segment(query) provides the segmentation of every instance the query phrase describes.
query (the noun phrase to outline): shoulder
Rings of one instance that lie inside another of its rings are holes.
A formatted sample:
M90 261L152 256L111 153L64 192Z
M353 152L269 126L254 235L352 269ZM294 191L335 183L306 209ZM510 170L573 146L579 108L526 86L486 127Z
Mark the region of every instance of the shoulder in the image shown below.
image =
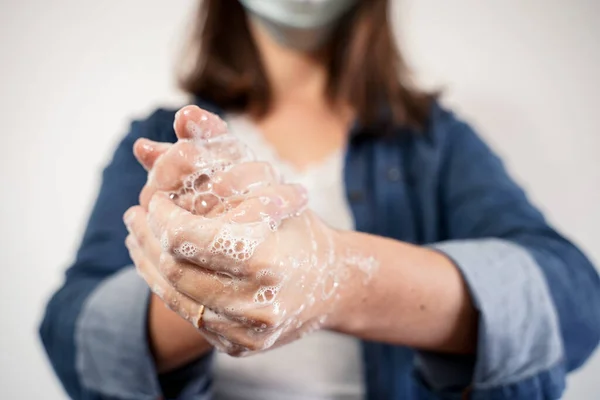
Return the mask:
M422 139L428 141L437 147L444 148L448 147L454 142L464 140L469 136L476 135L471 126L454 111L442 105L438 100L432 103L429 116L427 123L422 132Z
M412 135L417 143L417 148L434 152L443 157L451 154L458 155L467 155L473 152L488 151L487 146L477 133L475 129L466 121L462 117L452 110L435 101L432 105L427 123L423 130Z
M432 105L426 125L420 130L410 130L408 135L400 141L403 154L406 158L413 179L425 181L429 178L435 181L450 176L453 171L466 171L472 168L477 168L480 164L501 166L501 161L494 152L477 133L473 127L456 113L437 102Z

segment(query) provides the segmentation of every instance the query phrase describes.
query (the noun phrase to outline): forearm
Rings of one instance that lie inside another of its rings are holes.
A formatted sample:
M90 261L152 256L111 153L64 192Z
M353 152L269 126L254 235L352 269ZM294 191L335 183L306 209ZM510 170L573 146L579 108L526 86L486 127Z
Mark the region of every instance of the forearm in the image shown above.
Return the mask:
M364 339L403 345L428 350L457 353L472 353L476 349L478 314L474 308L466 285L458 269L447 257L436 251L381 237L355 232L345 232L340 234L341 247L353 249L363 254L373 255L378 262L378 269L366 284L358 272L349 280L343 289L341 299L331 320L331 328Z
M161 300L157 296L153 294L149 303L149 315L148 320L149 340L158 373L164 373L170 371L187 364L202 356L209 352L212 348L195 327L175 313L167 308Z

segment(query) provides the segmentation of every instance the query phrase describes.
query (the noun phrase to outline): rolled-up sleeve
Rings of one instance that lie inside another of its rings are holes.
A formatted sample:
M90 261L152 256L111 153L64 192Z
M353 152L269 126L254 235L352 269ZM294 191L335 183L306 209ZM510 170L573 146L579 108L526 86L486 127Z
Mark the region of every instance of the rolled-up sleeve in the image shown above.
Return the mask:
M83 386L93 391L117 398L146 400L157 400L162 394L161 387L148 344L146 311L150 293L146 284L137 274L134 267L124 269L102 283L91 295L86 302L76 326L76 339L77 369ZM185 383L196 390L183 390L184 399L200 399L200 394L205 393L208 386L208 372L210 365L210 357L205 357L194 364L195 378ZM186 392L196 392L185 396Z
M443 233L441 241L429 245L447 256L461 272L479 315L478 343L475 356L459 356L419 351L416 361L419 374L429 389L438 394L437 398L454 398L468 388L473 399L541 399L560 398L564 389L566 373L581 365L593 352L600 338L600 279L594 267L578 248L549 226L541 213L530 203L522 189L511 179L500 160L469 126L458 120L450 113L438 109L438 126L433 127L432 139L440 149L439 177L440 225Z
M519 245L500 239L450 241L436 244L432 247L448 256L460 270L466 282L475 306L479 313L479 324L477 356L472 364L462 357L462 364L452 363L436 354L420 353L421 370L426 379L439 389L471 384L481 388L492 387L516 382L550 368L561 361L563 352L557 316L544 278L534 258Z
M146 320L149 289L137 275L134 268L125 268L102 282L88 298L84 305L76 325L76 366L82 385L88 389L116 398L156 400L162 395L146 336Z

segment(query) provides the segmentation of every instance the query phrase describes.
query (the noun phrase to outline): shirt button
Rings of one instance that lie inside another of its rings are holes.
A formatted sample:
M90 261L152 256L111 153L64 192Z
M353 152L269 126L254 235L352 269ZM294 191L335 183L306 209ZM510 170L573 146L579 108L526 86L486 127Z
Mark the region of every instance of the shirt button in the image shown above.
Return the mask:
M395 167L391 167L393 168L389 168L387 172L387 179L390 181L395 182L400 180L401 174L399 169Z
M354 190L356 191L352 191L348 194L350 202L354 202L353 203L362 201L364 198L364 193L361 191Z

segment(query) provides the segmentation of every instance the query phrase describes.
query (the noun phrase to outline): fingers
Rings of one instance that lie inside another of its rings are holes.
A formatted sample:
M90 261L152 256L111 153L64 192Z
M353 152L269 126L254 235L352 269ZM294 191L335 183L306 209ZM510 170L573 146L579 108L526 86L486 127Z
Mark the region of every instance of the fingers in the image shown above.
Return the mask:
M156 267L145 254L145 253L137 243L134 237L131 235L127 237L126 244L132 259L140 276L144 279L152 291L172 310L191 323L198 329L200 323L204 307L183 294L175 290L167 281L163 279Z
M217 116L195 106L185 106L175 116L174 128L180 141L173 145L155 142L145 139L139 139L134 146L134 153L141 164L150 171L147 183L140 194L140 204L146 208L153 194L158 190L172 191L182 196L179 190L199 192L201 188L195 187L200 176L210 177L235 165L253 160L253 156L248 148L234 136L228 133L226 124ZM273 171L266 171L263 165L262 171L257 171L258 175L248 181L248 186L258 183L266 179L272 181L275 175ZM240 185L231 185L232 181L224 180L219 189L227 191L239 191L246 189ZM243 175L237 170L238 175L247 177L253 174ZM267 178L262 176L268 173Z
M198 248L207 249L213 238L217 235L222 224L220 221L210 219L200 216L196 216L173 203L166 193L162 192L156 192L152 197L149 206L148 222L151 230L156 237L159 237L165 241L171 249L176 249L181 247L185 243L191 243Z
M266 349L273 343L270 339L273 335L277 335L280 333L263 328L264 325L257 321L249 321L245 320L241 322L234 319L230 319L227 315L216 313L208 307L204 312L202 330L210 334L215 339L217 339L219 346L222 350L230 354L238 354L242 352L257 351Z
M157 192L150 203L149 224L154 235L163 238L168 247L169 252L181 259L213 271L218 271L235 276L240 276L248 273L249 266L247 262L252 256L256 248L266 237L268 230L265 225L248 227L224 222L221 218L217 219L210 219L192 214L173 204L163 192Z
M242 351L243 349L236 350L237 346L229 342L222 334L214 332L204 327L204 313L209 311L207 308L173 288L160 274L153 263L147 258L144 252L137 243L134 237L130 235L127 237L126 244L127 248L139 274L146 282L151 289L165 304L170 309L175 312L202 332L209 342L222 350L226 352L231 352ZM234 321L229 324L236 324Z
M173 287L168 280L164 278L136 241L134 236L130 235L126 241L127 248L140 276L144 279L153 292L164 302L166 306L199 329L212 344L224 351L231 354L239 354L250 351L259 351L271 347L281 333L281 328L270 322L272 313L265 310L263 318L257 313L257 319L249 320L243 316L247 314L247 302L241 303L240 307L236 307L233 302L234 297L222 292L212 297L225 303L216 307L210 303L217 304L216 300L211 302L205 295L198 301L186 295L184 286L177 288ZM202 288L201 282L212 282L210 278L197 280ZM195 281L184 277L179 283ZM207 286L202 289L207 295L211 291ZM206 308L201 304L207 304Z
M150 171L154 165L157 159L165 153L173 145L169 143L162 143L153 141L145 138L142 138L137 140L134 144L133 151L135 156L140 164L147 170L145 171Z
M248 235L253 235L247 229L223 223L223 221L198 217L176 206L167 200L161 199L158 192L153 198L150 206L152 210L149 219L150 226L155 235L162 235L168 250L177 260L184 261L200 266L205 269L237 277L246 275L248 267L245 262L252 256L256 247L261 241L259 237L252 241L248 239ZM262 229L257 233L261 235L269 229Z
M161 247L159 240L154 235L150 229L147 222L147 212L140 206L134 206L127 210L127 211L124 215L124 221L129 232L137 244L154 265L158 265L160 259Z
M187 262L176 255L162 253L159 269L160 274L171 286L193 300L219 312L232 311L242 308L243 304L252 303L255 290L244 280L238 274L215 271L210 268L210 261L202 266ZM183 251L190 251L185 245Z
M237 165L226 171L218 172L211 176L200 173L194 173L183 179L184 190L172 196L172 200L180 207L191 212L196 215L200 215L212 217L222 214L226 208L230 209L236 206L250 193L264 187L281 182L278 174L270 164L262 162L249 162ZM149 188L147 192L143 194L144 202L151 192Z
M249 162L237 165L226 171L218 172L211 177L205 174L195 175L186 180L185 189L173 198L174 202L179 206L197 215L212 217L220 215L227 210L234 208L242 202L247 195L261 188L281 182L278 174L270 164L262 162ZM194 182L188 185L188 181Z
M279 182L281 178L270 164L262 162L249 162L236 165L227 171L218 172L211 176L204 174L194 174L184 180L184 190L172 198L177 205L197 215L212 217L222 214L226 209L230 209L236 206L251 192Z
M157 159L155 159L148 177L148 181L140 193L140 205L147 209L151 197L157 190L178 192L184 186L187 178L191 179L193 185L193 180L192 176L197 168L196 164L200 158L200 148L190 141L181 141L173 145Z
M233 166L231 169L224 172L218 172L212 179L214 193L222 197L240 196L262 187L271 185L281 183L281 177L270 163L263 162L247 162Z
M306 190L302 185L294 184L281 184L267 187L261 188L251 193L250 197L241 203L229 213L231 222L240 223L250 223L264 221L277 225L270 227L275 228L285 219L300 213L307 207L308 202L308 198Z
M253 292L240 277L239 270L229 273L209 270L210 263L213 261L210 253L202 252L193 244L189 242L184 242L177 247L170 246L166 237L162 244L165 248L161 250L161 244L149 228L146 218L146 212L139 206L134 206L127 211L124 218L130 234L130 240L135 246L135 251L141 251L145 261L150 262L151 266L158 271L164 280L173 288L195 301L217 310L222 310L226 307L230 306L233 298L252 302ZM188 260L194 260L197 264L190 264Z
M158 190L175 192L179 195L212 191L223 197L230 196L245 191L248 187L271 183L279 179L276 173L270 165L265 163L253 163L247 162L251 157L246 151L243 144L232 137L231 140L201 145L192 141L180 141L171 146L158 157L149 156L144 160L146 166L153 165L148 180L140 195L140 204L146 208L151 197ZM142 142L138 147L151 144Z
M269 232L265 227L275 230L283 220L303 211L307 204L306 190L300 185L273 185L253 192L252 197L243 201L236 207L216 219L197 216L173 203L165 192L156 192L149 204L149 213L148 220L150 228L155 236L167 242L172 251L176 251L184 246L192 246L196 249L204 249L202 253L194 250L186 259L202 266L203 260L198 258L197 254L206 255L209 250L215 265L210 264L209 268L233 271L236 266L231 260L239 264L251 258L257 245L266 239ZM188 252L179 252L184 255Z
M227 312L223 313L218 313L208 308L204 312L202 326L202 330L209 333L223 345L225 351L231 355L240 355L253 353L276 347L280 346L280 337L289 329L291 325L297 323L295 319L291 319L285 320L273 317L272 309L266 308L256 308L249 310L244 310L238 315Z
M213 114L194 105L190 105L184 107L177 112L175 116L174 127L176 134L179 139L205 139L214 138L227 132L227 127L224 121L220 119L217 115Z

